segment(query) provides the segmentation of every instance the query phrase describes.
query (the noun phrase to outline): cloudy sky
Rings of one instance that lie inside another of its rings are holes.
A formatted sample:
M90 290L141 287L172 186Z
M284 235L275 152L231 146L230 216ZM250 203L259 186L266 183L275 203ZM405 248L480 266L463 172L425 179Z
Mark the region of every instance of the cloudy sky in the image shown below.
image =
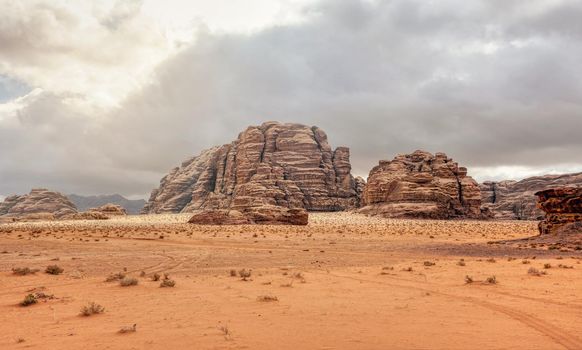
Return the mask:
M318 125L327 132L332 146L350 146L354 173L365 176L378 160L417 150L443 151L466 167L477 180L519 178L537 174L582 171L582 2L561 0L436 0L81 0L0 0L0 196L28 192L31 187L46 187L68 193L92 194L119 193L134 198L145 197L169 169L205 148L232 141L246 126L273 120Z

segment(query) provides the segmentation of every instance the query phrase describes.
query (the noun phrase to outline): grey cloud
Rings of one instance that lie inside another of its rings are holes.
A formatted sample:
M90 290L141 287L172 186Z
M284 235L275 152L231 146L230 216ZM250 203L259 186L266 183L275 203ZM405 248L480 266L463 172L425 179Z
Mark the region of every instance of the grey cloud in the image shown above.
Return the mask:
M204 148L230 141L247 126L269 120L291 121L320 126L328 132L331 144L350 146L355 174L366 174L379 159L392 158L395 154L421 149L446 152L464 165L482 168L511 165L545 168L561 164L582 164L582 141L578 131L582 129L582 60L582 42L576 39L580 26L568 14L560 24L561 13L579 11L567 3L546 9L541 1L528 2L448 1L444 2L328 0L306 9L306 20L300 24L269 28L253 34L216 34L200 32L196 42L157 67L151 84L131 94L120 107L97 118L67 114L67 108L57 99L21 118L21 130L10 138L13 150L0 150L0 193L22 191L29 187L32 172L38 181L47 179L66 191L140 193L148 192L166 171ZM41 172L35 165L20 166L17 159L43 143L41 155L30 156L33 161L49 160ZM59 140L57 129L66 130L67 138ZM31 125L26 118L38 118Z

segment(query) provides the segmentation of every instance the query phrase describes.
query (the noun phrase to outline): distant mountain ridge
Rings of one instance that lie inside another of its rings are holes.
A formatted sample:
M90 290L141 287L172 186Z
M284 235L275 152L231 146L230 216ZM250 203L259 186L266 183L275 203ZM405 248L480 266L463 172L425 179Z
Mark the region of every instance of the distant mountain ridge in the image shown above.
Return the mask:
M134 200L130 200L118 194L85 196L73 194L66 195L75 205L79 211L85 211L89 209L99 207L108 204L114 204L119 205L125 209L129 215L138 215L146 203L145 199Z

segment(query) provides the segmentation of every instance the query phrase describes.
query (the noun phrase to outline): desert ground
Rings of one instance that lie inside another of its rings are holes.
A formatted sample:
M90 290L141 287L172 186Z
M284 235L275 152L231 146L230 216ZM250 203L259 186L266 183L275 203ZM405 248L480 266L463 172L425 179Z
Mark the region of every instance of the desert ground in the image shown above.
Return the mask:
M524 239L538 234L536 221L430 221L383 219L348 213L311 213L308 227L274 226L198 226L185 224L189 215L132 216L104 221L75 221L0 224L0 349L545 349L582 349L582 252L578 245L563 247ZM80 315L82 307L94 301L105 309L90 316ZM123 286L111 276L117 273L136 278L138 285ZM19 305L28 294L39 295L37 303L27 306ZM48 265L58 265L65 270L56 276L44 272ZM12 269L29 267L39 272L17 276ZM160 288L165 274L176 286ZM241 278L239 271L251 271L249 278Z

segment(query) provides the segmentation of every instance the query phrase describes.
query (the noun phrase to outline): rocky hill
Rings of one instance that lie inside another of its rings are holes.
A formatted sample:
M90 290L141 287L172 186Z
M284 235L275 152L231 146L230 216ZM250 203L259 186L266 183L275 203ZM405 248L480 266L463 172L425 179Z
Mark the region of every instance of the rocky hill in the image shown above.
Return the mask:
M17 195L6 197L4 201L0 203L0 216L18 218L36 218L49 219L60 218L66 215L77 213L77 208L67 197L59 193L45 189L33 189L29 194L23 195Z
M288 208L301 208L313 211L337 211L356 207L359 200L358 190L363 186L352 176L348 148L342 147L332 150L325 134L321 129L298 124L284 124L276 122L268 122L258 126L251 126L241 133L236 140L231 143L205 150L197 156L185 161L162 179L159 188L153 191L142 213L167 213L190 212L201 209L226 209L243 210L264 206L278 206Z
M471 177L467 176L467 169L459 165L443 153L432 154L424 151L416 151L411 154L399 155L391 161L380 161L378 166L374 167L370 172L363 196L363 207L358 211L366 214L390 217L428 218L433 219L468 218L481 218L481 195L478 184Z
M66 196L75 204L79 211L86 211L92 208L100 207L109 204L113 204L118 205L125 209L126 212L131 215L139 214L146 203L146 201L142 199L136 200L130 200L118 194L108 195L85 196L73 194L70 194Z
M480 185L482 197L483 208L489 209L493 215L495 219L520 220L541 220L544 216L544 212L540 209L536 207L536 192L554 188L567 186L572 187L582 187L582 173L574 173L572 174L535 176L518 181L513 181L485 182Z

